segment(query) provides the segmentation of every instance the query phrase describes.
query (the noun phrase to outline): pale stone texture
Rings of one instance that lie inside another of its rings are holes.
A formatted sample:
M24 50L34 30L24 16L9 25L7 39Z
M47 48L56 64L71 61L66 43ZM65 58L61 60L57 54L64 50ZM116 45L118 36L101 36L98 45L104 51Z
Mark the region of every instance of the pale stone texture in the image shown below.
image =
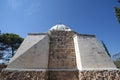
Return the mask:
M12 60L8 66L7 69L11 68L26 69L35 69L48 68L48 63L49 47L49 39L48 35L28 35L26 39L25 39L15 55L12 59Z
M25 39L10 63L7 68L30 69L68 69L77 69L81 70L100 69L116 69L116 67L109 57L106 52L101 46L97 40L95 36L91 35L87 35L83 34L79 35L79 34L72 31L58 31L52 30L54 31L49 31L49 33L43 34L34 34L28 35L26 39Z
M116 67L113 62L110 58L106 52L102 47L97 40L95 36L91 35L78 35L74 36L75 40L74 38L74 43L75 41L79 44L75 44L76 47L75 48L76 54L78 54L78 56L76 56L77 62L78 62L80 63L76 65L78 66L80 70L94 70L99 69L97 70L102 69L100 70L105 69L116 69Z
M11 62L13 61L21 55L23 54L36 44L46 36L47 35L28 35L24 40L23 42L18 49L16 53L12 59Z

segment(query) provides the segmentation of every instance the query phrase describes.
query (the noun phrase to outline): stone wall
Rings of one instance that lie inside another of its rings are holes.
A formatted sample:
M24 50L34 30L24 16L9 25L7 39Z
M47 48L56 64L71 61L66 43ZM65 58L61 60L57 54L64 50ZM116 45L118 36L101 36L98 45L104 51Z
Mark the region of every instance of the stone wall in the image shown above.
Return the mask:
M48 68L48 63L49 47L49 36L47 35L42 35L44 34L39 35L39 34L34 35L30 34L32 35L28 35L26 39L25 37L25 39L16 53L13 57L9 64L8 64L7 68L16 69L16 68L21 69L37 69Z
M77 71L79 70L67 71L68 70L64 71L66 70L61 71L57 70L59 71L54 70L56 71L52 70L46 71L9 71L3 70L5 71L1 71L0 76L0 80L120 80L120 70L104 70L98 71L100 70L96 71L98 70L88 71Z
M48 79L47 75L47 72L45 71L13 71L3 70L5 71L1 71L0 74L0 80L48 80L47 77Z
M58 68L66 69L64 68L71 69L76 68L76 62L75 51L74 47L73 36L75 33L71 31L51 31L50 34L50 43L49 60L48 64L49 62L48 66L51 70L51 68L55 69L53 68L57 69L55 68L60 69Z
M79 72L75 70L73 71L49 71L48 74L48 80L79 80L78 74Z
M85 35L81 34L83 35L75 35L74 37L74 41L77 60L77 65L79 70L90 70L107 69L105 70L112 69L116 69L116 67L112 60L111 59L108 55L106 51L104 49L100 44L96 38L95 36L91 35Z
M79 72L79 80L120 80L120 70L108 70L110 71L106 70L102 70L100 71L83 71Z

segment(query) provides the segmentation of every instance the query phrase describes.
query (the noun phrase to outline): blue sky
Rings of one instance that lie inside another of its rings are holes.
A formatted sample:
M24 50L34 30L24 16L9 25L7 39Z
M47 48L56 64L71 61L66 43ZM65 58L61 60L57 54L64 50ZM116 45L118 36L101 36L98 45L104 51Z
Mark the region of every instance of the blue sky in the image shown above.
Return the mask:
M95 34L98 40L103 40L107 46L111 54L117 53L120 52L120 25L117 21L116 17L115 16L113 7L117 5L118 6L120 7L116 0L0 0L0 28L3 34L4 33L8 32L9 33L14 33L19 35L22 37L26 37L27 35L27 33L37 32L42 33L42 32L46 32L53 26L60 22L68 26L73 30L79 33L84 34Z

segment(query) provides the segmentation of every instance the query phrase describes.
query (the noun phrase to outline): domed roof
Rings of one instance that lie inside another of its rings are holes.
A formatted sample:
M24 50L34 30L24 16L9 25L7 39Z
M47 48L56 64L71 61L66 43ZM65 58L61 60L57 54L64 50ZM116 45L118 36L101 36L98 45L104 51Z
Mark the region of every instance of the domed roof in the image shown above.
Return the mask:
M53 31L51 30L63 31L71 31L71 29L65 25L63 24L58 24L54 26L49 30Z

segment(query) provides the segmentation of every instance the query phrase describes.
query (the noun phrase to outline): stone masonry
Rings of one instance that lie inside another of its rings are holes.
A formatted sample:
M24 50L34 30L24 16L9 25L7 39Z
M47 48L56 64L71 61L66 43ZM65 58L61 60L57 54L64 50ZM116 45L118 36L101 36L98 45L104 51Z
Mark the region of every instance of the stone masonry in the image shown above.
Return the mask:
M53 69L60 69L58 68L63 69L75 69L76 67L76 61L75 52L73 40L73 35L76 33L69 31L51 31L50 34L50 42L49 61L48 68Z
M1 71L0 74L0 80L48 80L47 73L47 71L18 71L14 70L14 71L9 70L11 71L5 70L3 71Z
M120 70L93 70L77 71L78 70L74 71L56 71L52 70L46 71L15 71L17 70L13 71L11 70L9 71L4 70L0 72L0 80L120 80Z
M118 70L110 58L107 53L104 49L99 43L94 35L82 34L76 33L66 26L62 24L59 24L54 26L46 33L37 33L29 34L25 39L18 50L15 55L12 59L11 61L8 65L6 69L0 70L0 80L120 80L120 70Z

